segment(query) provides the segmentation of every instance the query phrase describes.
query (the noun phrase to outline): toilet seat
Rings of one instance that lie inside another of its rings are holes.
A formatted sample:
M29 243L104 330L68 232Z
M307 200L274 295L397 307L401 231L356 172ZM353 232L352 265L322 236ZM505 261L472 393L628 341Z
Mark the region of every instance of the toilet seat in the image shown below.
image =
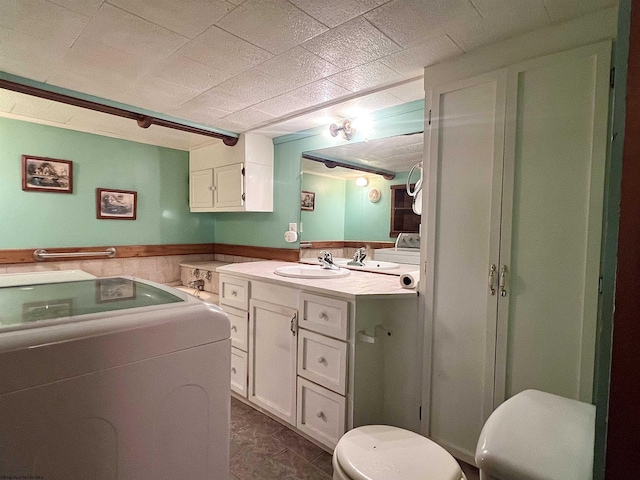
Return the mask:
M380 425L370 425L349 430L339 441L334 452L334 465L343 478L354 480L460 480L464 476L456 460L443 448L432 441L413 432L395 427Z

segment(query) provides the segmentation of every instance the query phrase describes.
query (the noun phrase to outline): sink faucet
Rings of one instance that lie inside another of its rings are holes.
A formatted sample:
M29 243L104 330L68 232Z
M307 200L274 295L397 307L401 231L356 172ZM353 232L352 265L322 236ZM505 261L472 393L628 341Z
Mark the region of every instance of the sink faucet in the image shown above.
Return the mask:
M320 263L321 268L326 269L339 269L339 267L333 263L332 255L329 251L323 250L319 253L318 259Z
M199 280L195 280L188 282L187 286L192 288L196 288L198 290L203 291L205 282L203 279L197 279Z
M366 248L364 247L359 247L355 252L352 260L347 263L347 265L354 266L364 266L364 261L366 257Z

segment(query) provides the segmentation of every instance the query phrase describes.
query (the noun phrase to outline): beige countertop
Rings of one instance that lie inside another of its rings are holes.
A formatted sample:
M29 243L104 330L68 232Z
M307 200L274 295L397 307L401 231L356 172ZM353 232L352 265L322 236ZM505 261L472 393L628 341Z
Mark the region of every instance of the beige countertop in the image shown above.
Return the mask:
M377 270L375 269L367 270L367 264L375 264L377 261L367 259L364 267L358 268L353 270L364 271L370 271L371 273L375 273L388 275L392 275L398 277L406 273L415 271L419 269L419 265L398 264L397 268L389 269L381 269ZM299 263L318 265L319 261L315 258L300 258ZM334 257L334 261L339 259ZM345 260L351 260L350 258Z
M268 281L275 284L296 288L302 288L307 291L332 295L351 299L358 296L377 297L417 297L417 290L401 288L398 276L350 270L350 274L344 277L334 278L311 279L284 277L274 273L275 269L281 266L294 265L296 263L277 261L257 261L259 262L235 263L217 268L217 272L253 280Z

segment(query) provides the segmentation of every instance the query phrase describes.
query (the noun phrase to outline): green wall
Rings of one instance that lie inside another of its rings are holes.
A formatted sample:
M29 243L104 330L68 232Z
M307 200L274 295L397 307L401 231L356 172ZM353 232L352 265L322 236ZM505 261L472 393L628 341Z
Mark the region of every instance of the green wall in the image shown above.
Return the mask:
M302 179L302 190L315 192L315 206L313 211L301 211L301 241L343 240L345 235L345 202L346 184L351 183L342 178L338 178L304 173Z
M274 213L229 213L217 214L215 221L215 242L220 243L298 249L299 243L285 243L283 234L288 228L288 222L300 222L301 160L302 152L335 146L348 142L340 137L326 136L327 126L317 128L281 137L274 138ZM424 127L424 100L420 100L386 109L372 114L372 129L367 133L358 131L351 142L361 141L423 131Z
M0 118L0 249L21 248L190 243L208 243L214 241L214 217L210 214L190 214L188 204L188 152L4 118ZM23 154L69 160L73 161L74 194L64 194L44 192L24 192L21 188L21 158ZM138 191L137 219L133 221L96 219L96 207L95 192L97 187Z

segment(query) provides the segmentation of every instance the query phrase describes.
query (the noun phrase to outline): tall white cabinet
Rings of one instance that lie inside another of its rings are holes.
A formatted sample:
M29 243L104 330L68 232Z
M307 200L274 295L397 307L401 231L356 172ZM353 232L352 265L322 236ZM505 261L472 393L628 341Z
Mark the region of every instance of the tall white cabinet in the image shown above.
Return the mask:
M423 420L423 432L464 460L472 461L478 437L485 419L502 401L530 387L590 403L593 382L609 90L610 42L605 42L528 61L472 78L452 79L440 85L427 85L427 103L431 116L430 134L426 137L428 183L423 230L427 232L425 316L427 331L424 408L429 412Z

